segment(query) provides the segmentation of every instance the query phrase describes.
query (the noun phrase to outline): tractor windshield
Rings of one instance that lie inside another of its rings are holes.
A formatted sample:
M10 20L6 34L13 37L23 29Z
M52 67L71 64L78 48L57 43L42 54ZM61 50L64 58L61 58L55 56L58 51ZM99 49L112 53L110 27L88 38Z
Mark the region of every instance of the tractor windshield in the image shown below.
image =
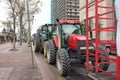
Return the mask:
M63 24L62 27L63 32L69 34L81 34L81 28L80 30L81 26L80 24Z

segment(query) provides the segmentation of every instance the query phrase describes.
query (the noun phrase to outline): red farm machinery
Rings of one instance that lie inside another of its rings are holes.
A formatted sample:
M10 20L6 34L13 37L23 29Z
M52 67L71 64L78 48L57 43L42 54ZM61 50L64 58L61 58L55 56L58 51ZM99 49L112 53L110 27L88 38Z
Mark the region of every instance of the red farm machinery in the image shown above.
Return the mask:
M84 36L85 31L84 33L85 30L83 30L82 25L79 20L57 20L58 23L56 24L57 26L55 28L55 34L52 39L48 41L46 46L47 58L48 63L53 64L57 63L56 64L57 68L62 76L65 76L69 74L70 70L71 63L76 62L76 61L80 63L81 64L86 64L86 47L87 49L86 44L86 42L87 38L85 34ZM95 48L96 48L94 43L93 43L88 46L88 51L95 54ZM100 65L99 66L99 67L106 71L108 69L109 65L110 64L102 64ZM89 62L91 62L94 66L95 64L96 58L90 55L89 56ZM99 59L99 62L109 62L109 60L105 59ZM103 46L101 47L100 45L100 49L102 50L107 48L104 48L107 46ZM103 55L105 57L107 56L108 58L109 54L100 54ZM92 39L90 38L87 39L91 42L92 42ZM93 71L95 71L94 67L92 70Z

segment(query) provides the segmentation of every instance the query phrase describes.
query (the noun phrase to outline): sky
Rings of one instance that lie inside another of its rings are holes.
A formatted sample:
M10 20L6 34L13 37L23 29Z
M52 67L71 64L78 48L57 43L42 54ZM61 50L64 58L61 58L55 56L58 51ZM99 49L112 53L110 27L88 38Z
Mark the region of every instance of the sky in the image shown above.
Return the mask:
M39 0L42 2L41 11L40 9L39 13L35 14L34 17L33 25L31 25L32 29L32 32L31 30L32 34L35 33L38 28L42 25L46 23L50 23L50 1L52 0ZM3 21L7 19L8 15L7 9L6 6L7 6L5 2L3 1L5 0L0 0L3 2L0 2L0 21ZM3 28L0 27L0 32L1 32ZM1 27L1 22L0 25ZM16 31L17 31L17 30L16 29Z
M39 0L42 1L43 6L41 6L41 11L37 14L34 16L34 19L32 27L32 34L35 33L38 28L42 25L47 24L45 23L50 23L50 3L51 5L50 1L52 0Z
M5 2L2 0L0 2L0 20L1 21L2 21L6 20L8 16L8 14L6 6L7 6ZM0 22L0 32L2 31L3 27L1 27L2 26L1 22Z

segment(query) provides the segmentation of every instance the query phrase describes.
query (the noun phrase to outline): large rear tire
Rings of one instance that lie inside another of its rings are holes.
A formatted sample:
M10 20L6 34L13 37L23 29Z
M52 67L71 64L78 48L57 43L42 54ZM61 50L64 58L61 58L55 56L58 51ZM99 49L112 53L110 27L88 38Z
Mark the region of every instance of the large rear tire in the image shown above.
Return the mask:
M99 67L104 70L107 71L109 67L109 63L107 64L100 64ZM101 57L100 62L109 62L109 60L104 58L102 58ZM109 54L104 54L101 56L109 57Z
M103 70L106 71L107 71L109 67L109 63L106 64L98 64L98 67ZM99 63L102 62L109 62L109 60L105 58L99 58L99 62L98 60ZM109 57L109 54L102 54L101 56ZM95 65L95 61L93 59L92 64ZM95 72L95 69L93 69L93 72ZM99 72L101 72L100 70Z
M57 51L56 60L56 64L60 74L63 76L67 76L70 72L70 59L68 53L65 49L60 49Z
M44 44L44 57L47 58L47 47L48 41L45 41Z
M42 36L40 36L40 51L43 55L44 51L44 41Z
M35 52L39 52L40 50L40 41L38 37L37 37L35 41L34 42L34 50Z
M47 60L49 64L55 64L56 62L56 50L54 49L56 49L53 41L51 40L49 40L47 44L47 48L46 46L47 50L46 53L47 51Z

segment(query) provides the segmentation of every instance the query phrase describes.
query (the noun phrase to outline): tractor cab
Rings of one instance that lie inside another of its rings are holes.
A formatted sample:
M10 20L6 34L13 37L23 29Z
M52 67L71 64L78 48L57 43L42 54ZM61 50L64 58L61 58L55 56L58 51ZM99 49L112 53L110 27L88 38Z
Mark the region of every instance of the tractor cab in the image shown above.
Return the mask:
M46 24L41 27L42 33L42 35L45 41L51 38L52 38L54 29L55 29L55 24Z
M72 34L77 35L81 36L79 35L82 35L82 25L81 25L79 20L60 20L58 26L57 24L56 32L56 36L59 37L61 46L63 48L67 48L68 46L68 42L69 36ZM58 45L59 45L59 44L58 43ZM58 46L57 45L57 47L58 47Z

